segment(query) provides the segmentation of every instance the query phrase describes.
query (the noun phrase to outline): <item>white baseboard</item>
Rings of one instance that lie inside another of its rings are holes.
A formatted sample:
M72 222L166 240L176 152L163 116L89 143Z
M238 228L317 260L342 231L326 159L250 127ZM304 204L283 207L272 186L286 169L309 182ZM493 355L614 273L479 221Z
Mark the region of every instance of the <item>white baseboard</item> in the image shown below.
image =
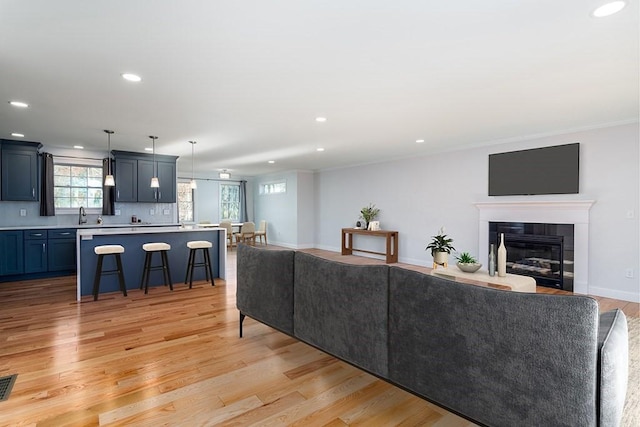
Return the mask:
M631 302L640 303L640 291L636 293L632 292L628 292L609 289L605 288L595 287L589 287L589 295L604 297L627 301Z

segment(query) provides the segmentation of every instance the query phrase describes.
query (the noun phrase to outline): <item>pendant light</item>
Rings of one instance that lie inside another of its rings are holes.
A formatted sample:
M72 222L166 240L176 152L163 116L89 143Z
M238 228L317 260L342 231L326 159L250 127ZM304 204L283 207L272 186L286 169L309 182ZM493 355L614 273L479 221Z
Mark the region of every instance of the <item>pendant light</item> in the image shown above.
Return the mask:
M196 141L189 141L192 147L192 178L190 184L191 189L197 189L197 185L196 181L194 177L194 147L196 143Z
M155 142L158 137L156 136L149 136L153 141L152 150L153 148L153 176L151 179L150 187L153 188L159 188L159 180L157 176L156 169L157 169L156 165L155 154Z
M111 170L111 157L110 138L114 131L110 130L103 130L108 136L108 141L107 164L107 174L105 177L104 186L111 187L115 186L115 182L114 177Z
M219 178L222 179L230 179L230 175L225 168L223 171L219 173Z

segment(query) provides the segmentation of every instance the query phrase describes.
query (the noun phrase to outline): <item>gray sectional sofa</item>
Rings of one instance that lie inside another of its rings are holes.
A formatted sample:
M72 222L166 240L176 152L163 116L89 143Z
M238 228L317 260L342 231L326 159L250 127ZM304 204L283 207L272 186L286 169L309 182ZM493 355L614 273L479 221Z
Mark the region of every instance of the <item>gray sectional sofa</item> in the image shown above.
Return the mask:
M239 245L237 255L237 307L240 312L240 337L246 315L313 346L478 424L490 426L619 426L626 393L628 368L628 335L625 315L619 309L599 315L597 302L590 297L519 293L463 284L388 265L350 265L291 250L272 250Z

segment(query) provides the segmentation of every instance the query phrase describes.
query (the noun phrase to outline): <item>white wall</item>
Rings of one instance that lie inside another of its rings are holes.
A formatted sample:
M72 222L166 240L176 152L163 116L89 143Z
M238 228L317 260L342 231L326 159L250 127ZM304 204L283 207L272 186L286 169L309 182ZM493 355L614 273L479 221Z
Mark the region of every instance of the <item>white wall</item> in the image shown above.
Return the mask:
M298 204L298 176L297 172L288 172L288 173L268 175L262 176L254 180L253 188L256 223L258 223L262 220L267 220L267 236L269 243L286 247L298 247L298 223L299 219ZM259 185L266 183L284 181L286 182L286 193L259 195Z
M198 223L204 221L208 221L212 223L218 223L220 219L219 198L219 181L215 180L210 180L200 179L196 181L197 183L197 188L194 193L194 222Z
M442 224L453 239L457 250L478 253L478 212L473 203L483 201L548 200L596 200L591 212L589 252L589 294L640 302L640 226L640 183L638 124L632 124L512 143L438 154L415 158L320 172L315 175L315 247L335 251L340 251L340 228L355 225L361 208L371 202L381 209L379 218L382 228L399 230L399 261L421 265L431 265L431 256L423 249ZM569 143L581 143L580 195L487 197L488 154L493 153ZM358 246L381 248L378 241L359 241ZM634 278L625 278L626 269L632 269ZM626 218L630 212L634 218Z

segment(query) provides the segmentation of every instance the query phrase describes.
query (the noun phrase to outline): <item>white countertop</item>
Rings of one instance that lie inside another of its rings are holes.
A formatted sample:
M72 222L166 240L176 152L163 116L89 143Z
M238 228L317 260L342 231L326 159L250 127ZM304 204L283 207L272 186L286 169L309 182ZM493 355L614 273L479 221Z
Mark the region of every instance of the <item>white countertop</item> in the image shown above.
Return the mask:
M0 231L25 230L63 229L75 229L79 230L90 229L105 229L122 228L133 227L137 228L142 227L177 227L181 224L174 223L160 224L140 223L136 224L122 223L124 224L86 224L78 225L80 224L64 225L28 225L20 226L0 227Z
M152 227L151 226L143 227L135 226L136 227L105 228L78 229L77 236L90 236L103 235L126 234L142 234L159 233L194 232L203 232L215 230L226 230L219 228L200 228L196 226L178 226L164 227L160 226Z

